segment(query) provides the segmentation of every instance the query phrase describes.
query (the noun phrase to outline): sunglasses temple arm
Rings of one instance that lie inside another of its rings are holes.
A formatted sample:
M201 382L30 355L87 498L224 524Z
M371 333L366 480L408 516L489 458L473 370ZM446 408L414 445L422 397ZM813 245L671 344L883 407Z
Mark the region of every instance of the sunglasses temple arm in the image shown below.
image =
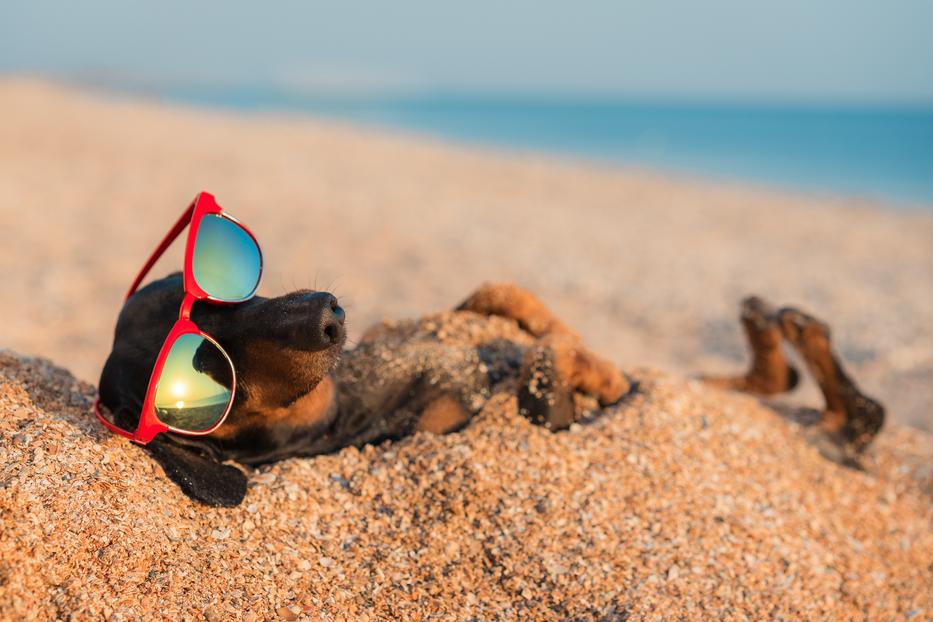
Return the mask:
M124 430L108 420L103 414L101 410L101 402L99 397L95 399L93 406L95 414L99 421L108 429L112 432L125 437L131 440L134 440L134 435Z
M137 290L139 286L152 267L170 245L180 234L190 222L192 217L196 201L195 199L189 206L159 245L149 258L130 287L125 296L124 302L130 298Z

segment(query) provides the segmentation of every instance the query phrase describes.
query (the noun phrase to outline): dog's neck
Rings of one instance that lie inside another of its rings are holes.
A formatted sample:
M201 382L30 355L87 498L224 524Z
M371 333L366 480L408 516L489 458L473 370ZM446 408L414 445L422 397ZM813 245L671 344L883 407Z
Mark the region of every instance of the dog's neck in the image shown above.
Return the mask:
M223 425L211 435L224 440L234 437L244 429L255 426L270 427L276 426L325 428L331 422L337 411L337 389L332 376L328 375L309 391L283 404L269 398L264 392L275 387L275 382L271 385L263 383L261 391L255 388L245 391L243 402L237 405L236 425Z

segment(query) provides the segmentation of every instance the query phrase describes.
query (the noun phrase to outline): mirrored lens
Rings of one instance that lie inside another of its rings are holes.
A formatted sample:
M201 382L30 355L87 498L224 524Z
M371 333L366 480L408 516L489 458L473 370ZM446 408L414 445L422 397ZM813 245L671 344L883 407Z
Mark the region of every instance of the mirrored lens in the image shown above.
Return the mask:
M155 399L157 417L164 423L172 427L188 431L203 431L212 427L223 417L232 398L233 370L230 361L214 343L197 334L185 334L177 338L172 346L158 383Z
M204 215L199 227L193 257L193 271L195 280L202 289L214 298L230 302L240 301L249 298L255 291L259 283L261 268L261 256L259 248L251 236L241 227L232 221L217 214Z

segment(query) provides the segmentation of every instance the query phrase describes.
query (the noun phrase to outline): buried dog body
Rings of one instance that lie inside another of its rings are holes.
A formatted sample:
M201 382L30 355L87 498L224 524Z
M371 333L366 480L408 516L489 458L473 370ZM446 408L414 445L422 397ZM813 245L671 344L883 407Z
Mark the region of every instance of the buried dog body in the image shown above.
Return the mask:
M379 324L366 332L356 347L345 351L344 312L332 294L302 290L275 298L256 297L235 306L195 305L191 318L224 348L236 368L237 392L225 423L206 436L160 434L145 447L188 496L210 505L237 505L246 493L246 475L225 460L254 465L330 452L346 447L400 438L417 431L448 433L466 425L500 383L511 383L522 415L555 431L568 427L579 415L575 394L593 395L602 407L620 401L631 389L629 381L615 366L586 349L576 333L556 318L532 293L510 284L485 284L454 310L418 321ZM772 310L757 297L744 301L741 318L754 360L747 374L734 378L707 378L710 384L766 396L793 389L799 375L783 358L782 339L798 350L823 392L826 404L818 429L820 438L849 457L860 453L880 429L884 413L880 405L863 395L845 373L831 349L827 325L795 309ZM113 348L100 379L100 399L118 425L128 430L135 427L160 345L176 318L185 291L180 272L150 284L129 298L118 319Z

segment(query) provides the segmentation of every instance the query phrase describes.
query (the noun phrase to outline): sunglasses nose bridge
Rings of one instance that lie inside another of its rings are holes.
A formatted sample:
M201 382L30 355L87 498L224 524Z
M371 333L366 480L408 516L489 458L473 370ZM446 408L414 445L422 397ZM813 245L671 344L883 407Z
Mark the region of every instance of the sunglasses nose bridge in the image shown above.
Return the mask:
M196 299L194 295L187 291L186 292L179 309L179 320L190 321L194 303Z

